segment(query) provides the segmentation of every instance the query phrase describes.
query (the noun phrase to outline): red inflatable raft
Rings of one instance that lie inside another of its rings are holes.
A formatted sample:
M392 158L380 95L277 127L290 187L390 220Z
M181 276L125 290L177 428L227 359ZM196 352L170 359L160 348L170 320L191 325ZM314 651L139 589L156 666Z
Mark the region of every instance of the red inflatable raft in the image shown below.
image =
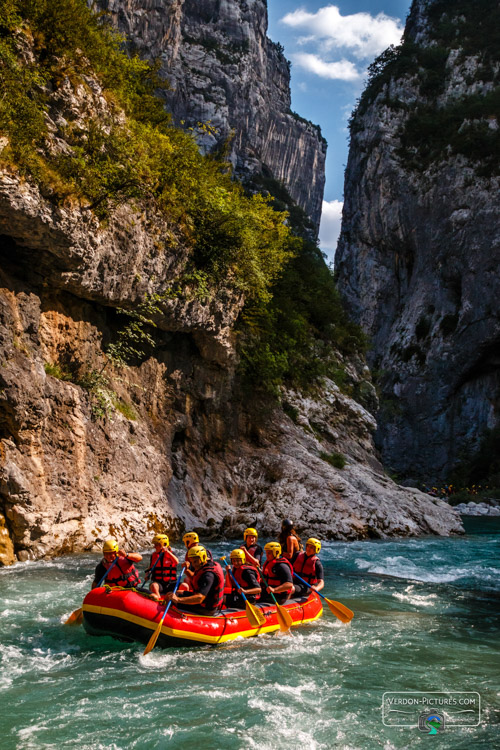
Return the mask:
M138 641L147 645L165 610L165 603L160 603L131 589L101 587L91 590L86 596L83 603L83 615L85 631L93 635L109 635L127 641ZM267 622L258 629L250 625L245 610L223 609L219 615L213 616L197 615L181 611L172 605L165 617L156 647L202 644L218 645L243 637L251 637L276 631L279 627L275 605L257 605L265 616ZM311 594L308 598L294 599L282 606L289 612L295 626L311 622L319 618L322 613L322 603L318 596Z

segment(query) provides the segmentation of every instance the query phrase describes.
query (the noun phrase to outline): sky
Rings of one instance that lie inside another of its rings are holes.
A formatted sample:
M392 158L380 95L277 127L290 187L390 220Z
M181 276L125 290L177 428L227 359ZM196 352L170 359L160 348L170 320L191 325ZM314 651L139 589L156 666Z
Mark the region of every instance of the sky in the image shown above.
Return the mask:
M292 62L291 75L292 110L319 125L328 143L326 167L326 183L320 232L320 247L332 262L339 232L343 199L343 181L348 152L348 119L363 89L368 65L391 44L399 44L412 0L338 0L335 4L319 0L268 0L269 27L267 36L284 46L285 56Z

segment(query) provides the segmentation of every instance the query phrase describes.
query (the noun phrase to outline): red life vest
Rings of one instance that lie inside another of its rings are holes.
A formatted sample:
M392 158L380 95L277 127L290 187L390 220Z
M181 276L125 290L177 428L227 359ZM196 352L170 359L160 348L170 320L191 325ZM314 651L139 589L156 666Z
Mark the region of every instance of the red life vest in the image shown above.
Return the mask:
M274 588L279 586L283 583L274 573L274 566L278 563L284 563L289 566L291 572L293 577L293 569L291 564L289 560L284 557L280 557L280 558L267 561L264 566L263 571L264 576L267 581L267 585Z
M214 587L199 605L200 607L208 609L217 609L221 608L223 603L224 581L224 573L219 563L212 560L207 560L207 563L198 570L191 579L191 585L194 592L198 592L198 581L203 574L208 571L213 571L215 574L215 580Z
M300 552L297 556L293 564L293 570L312 586L318 584L319 580L316 576L316 561L319 559L317 555L310 556L308 557L305 552Z
M150 565L148 570L155 566L152 572L151 580L157 582L161 582L168 583L177 579L176 570L176 565L167 553L161 553L154 552L151 557ZM161 558L156 565L156 563L160 555Z
M257 581L260 586L261 579L260 574L256 567L251 565L243 564L243 565L236 567L232 569L232 574L234 578L237 582L239 586L243 589L247 588L249 584L245 581L242 574L244 570L251 570L256 573ZM238 591L233 581L230 578L231 590L230 588L231 593ZM253 595L256 599L260 598L260 593Z
M140 580L138 572L133 563L123 557L119 557L118 562L114 565L107 575L103 585L110 584L108 585L130 588L138 586L140 584Z
M245 545L243 545L241 549L245 552L245 556L247 552L255 558L255 556L258 546L259 545L255 544L249 547ZM247 561L249 557L246 556ZM260 559L258 558L256 558L256 559Z

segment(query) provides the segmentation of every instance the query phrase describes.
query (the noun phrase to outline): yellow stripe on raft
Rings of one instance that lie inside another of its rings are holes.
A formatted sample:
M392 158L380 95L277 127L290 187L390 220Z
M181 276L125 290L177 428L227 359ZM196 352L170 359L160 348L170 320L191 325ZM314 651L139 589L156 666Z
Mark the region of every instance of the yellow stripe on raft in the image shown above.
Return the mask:
M252 635L273 632L279 629L279 624L252 629L236 633L219 636L212 636L181 630L174 629L166 626L162 626L161 633L176 638L187 639L201 642L214 644L221 643L236 639L240 637L251 637ZM151 621L119 610L92 605L87 605L83 604L83 611L115 617L131 622L152 631L156 630L157 623ZM317 614L311 618L302 620L292 623L292 627L312 622L319 618L322 615L323 609L322 607ZM237 616L229 619L242 619ZM203 619L215 619L207 617Z

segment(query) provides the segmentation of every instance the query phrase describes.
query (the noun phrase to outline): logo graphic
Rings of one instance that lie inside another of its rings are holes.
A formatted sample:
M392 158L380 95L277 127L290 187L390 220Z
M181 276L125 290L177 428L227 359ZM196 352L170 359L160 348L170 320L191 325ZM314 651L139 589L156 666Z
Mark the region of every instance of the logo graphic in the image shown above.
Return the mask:
M446 726L447 731L456 728L480 726L481 713L481 701L479 693L475 691L386 691L382 697L382 721L385 726L413 727L432 735L443 732Z
M434 735L445 730L445 721L444 716L436 713L423 712L419 717L418 724L419 731L426 732L430 735Z

